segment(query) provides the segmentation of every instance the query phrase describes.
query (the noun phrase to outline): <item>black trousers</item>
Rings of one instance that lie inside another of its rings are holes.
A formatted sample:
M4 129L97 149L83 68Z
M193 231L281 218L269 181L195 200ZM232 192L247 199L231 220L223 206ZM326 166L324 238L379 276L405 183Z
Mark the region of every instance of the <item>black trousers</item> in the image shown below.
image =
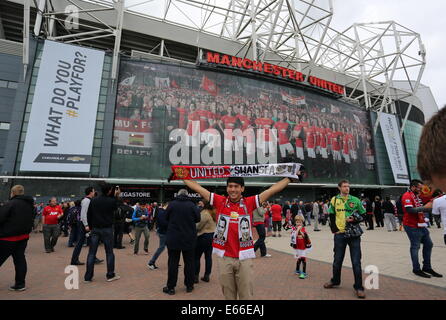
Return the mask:
M209 276L211 274L212 266L212 252L213 250L212 245L213 237L213 233L206 233L197 237L197 242L195 250L195 275L198 276L200 272L200 263L201 257L204 253L205 259L205 275Z
M121 248L122 246L122 242L124 230L124 223L115 223L114 226L114 248Z
M375 217L377 226L380 227L384 227L384 214L382 213L375 213Z
M175 288L177 283L178 277L178 267L181 253L183 255L184 271L184 283L186 287L193 287L194 281L195 266L194 265L194 249L188 250L176 250L168 248L168 271L167 288L171 289Z
M374 229L373 214L367 214L368 225L368 229L369 227L372 231Z
M0 240L0 266L11 256L12 256L15 268L15 286L25 286L25 281L27 270L27 264L25 256L25 250L27 246L28 239L18 241L6 241Z
M265 243L266 234L265 229L265 225L263 224L261 224L256 226L256 229L259 236L258 240L255 242L254 246L254 250L257 251L257 249L260 249L261 256L265 256L267 253L267 251Z

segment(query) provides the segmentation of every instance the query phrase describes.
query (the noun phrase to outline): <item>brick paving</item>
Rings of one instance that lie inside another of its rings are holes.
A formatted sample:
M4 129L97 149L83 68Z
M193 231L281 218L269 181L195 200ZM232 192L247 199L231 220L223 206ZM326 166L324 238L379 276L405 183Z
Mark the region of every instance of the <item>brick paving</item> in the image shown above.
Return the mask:
M46 254L43 247L43 235L32 233L27 250L28 271L27 278L27 290L23 292L9 292L8 287L13 283L14 271L11 257L0 269L0 300L20 300L24 299L39 300L46 299L69 300L108 300L113 299L134 300L205 300L224 299L219 286L217 276L218 263L214 263L213 272L210 283L199 282L192 293L187 293L183 284L183 268L180 267L176 295L172 296L165 295L162 290L167 278L167 249L158 260L159 270L149 270L146 265L149 258L158 246L158 237L152 231L150 235L149 256L141 254L135 257L126 235L124 239L125 250L115 250L117 273L121 275L121 279L110 283L105 281L106 264L96 265L94 281L88 284L82 282L86 266L79 266L80 285L78 290L66 290L64 284L67 275L64 271L70 260L72 249L67 247L67 238L60 238L54 253ZM269 249L273 257L255 259L254 268L255 285L254 290L256 300L305 300L309 299L334 300L356 299L353 294L353 276L351 268L344 268L342 277L343 283L339 289L323 289L323 284L331 277L331 264L309 259L307 267L309 277L303 281L294 275L295 261L292 255ZM380 276L379 282L380 290L366 290L367 298L371 300L385 300L390 299L405 300L418 299L427 300L446 299L446 289L386 276ZM84 247L81 254L81 261L85 262L88 248ZM98 257L105 259L103 247L98 249Z

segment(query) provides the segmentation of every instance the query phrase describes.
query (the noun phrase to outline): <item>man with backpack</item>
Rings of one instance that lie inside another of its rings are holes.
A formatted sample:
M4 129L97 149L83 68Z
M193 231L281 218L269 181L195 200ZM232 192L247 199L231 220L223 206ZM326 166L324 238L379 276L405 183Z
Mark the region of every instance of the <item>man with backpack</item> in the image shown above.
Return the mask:
M137 255L139 250L139 245L141 234L144 234L145 241L144 242L144 250L145 254L148 254L149 236L150 236L149 232L148 225L151 219L151 213L147 207L146 202L141 201L139 205L135 209L133 213L132 219L135 225L135 235L134 254Z

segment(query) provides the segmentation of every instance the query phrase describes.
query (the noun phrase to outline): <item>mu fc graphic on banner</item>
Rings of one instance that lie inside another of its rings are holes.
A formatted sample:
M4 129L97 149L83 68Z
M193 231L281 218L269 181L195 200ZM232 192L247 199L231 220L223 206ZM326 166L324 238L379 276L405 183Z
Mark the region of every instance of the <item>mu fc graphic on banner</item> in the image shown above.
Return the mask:
M104 56L104 52L50 41L45 41L33 100L20 169L24 171L49 171L86 172L90 170L91 157L95 126Z

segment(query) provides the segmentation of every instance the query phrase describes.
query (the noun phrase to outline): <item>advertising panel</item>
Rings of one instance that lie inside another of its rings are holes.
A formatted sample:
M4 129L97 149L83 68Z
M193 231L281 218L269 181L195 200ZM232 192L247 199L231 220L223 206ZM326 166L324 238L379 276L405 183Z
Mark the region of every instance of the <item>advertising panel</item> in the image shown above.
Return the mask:
M387 152L391 166L395 182L402 184L409 184L409 178L407 166L404 152L401 139L399 133L399 127L397 123L397 120L395 115L385 113L381 113L379 117L380 117L380 124Z
M25 171L90 172L90 167L92 150L101 79L104 56L104 52L76 46L50 41L45 41L26 135L20 170Z
M376 183L374 152L368 114L363 110L329 96L264 80L225 73L203 70L193 66L183 66L127 60L121 62L120 78L118 88L111 169L111 176L158 179L167 179L172 165L235 165L292 162L302 163L307 170L306 182L333 182L346 177L356 183ZM268 182L272 178L257 178Z

